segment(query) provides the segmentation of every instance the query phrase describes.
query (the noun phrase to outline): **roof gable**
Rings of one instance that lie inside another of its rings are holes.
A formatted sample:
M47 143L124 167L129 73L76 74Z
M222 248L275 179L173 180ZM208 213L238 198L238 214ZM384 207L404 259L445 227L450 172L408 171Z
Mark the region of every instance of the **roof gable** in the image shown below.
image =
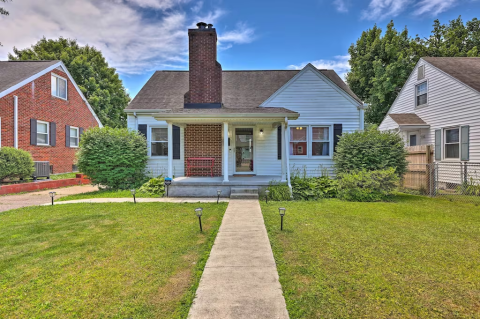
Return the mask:
M86 98L63 63L63 61L55 61L0 61L0 82L5 86L0 86L0 98L1 98L15 91L21 87L42 76L53 70L60 68L67 76L75 88L77 92L81 97L101 128L103 125L88 102Z
M353 93L345 82L340 79L334 70L319 70L309 63L297 74L291 80L286 83L266 100L260 106L265 106L273 100L283 92L289 87L298 79L306 73L310 71L317 75L321 79L327 84L329 85L340 94L344 96L354 104L359 106L363 104L360 99Z

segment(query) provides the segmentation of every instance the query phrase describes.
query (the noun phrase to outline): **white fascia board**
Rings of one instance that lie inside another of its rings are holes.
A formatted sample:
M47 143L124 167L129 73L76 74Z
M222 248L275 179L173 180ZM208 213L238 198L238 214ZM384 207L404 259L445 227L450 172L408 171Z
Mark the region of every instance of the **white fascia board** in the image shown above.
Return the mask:
M44 75L50 72L55 70L57 67L61 67L67 75L70 80L73 84L79 94L82 98L86 104L88 108L96 120L100 127L104 127L100 121L90 105L80 89L79 88L71 75L66 67L61 60L59 62L46 68L39 72L11 87L1 92L0 93L0 98L1 98L13 92L27 84Z
M331 87L350 101L359 108L359 109L363 107L363 104L354 99L354 98L342 89L325 75L322 73L309 62L304 68L291 79L286 83L259 106L264 107L268 103L275 98L287 88L290 84L294 82L301 76L309 70L313 71L314 73L327 83L331 85Z

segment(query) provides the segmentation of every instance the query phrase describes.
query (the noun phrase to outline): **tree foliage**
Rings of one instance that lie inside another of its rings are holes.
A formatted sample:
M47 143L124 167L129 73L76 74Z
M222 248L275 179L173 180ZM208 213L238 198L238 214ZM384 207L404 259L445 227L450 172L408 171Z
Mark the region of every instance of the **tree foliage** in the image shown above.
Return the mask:
M406 27L401 31L396 30L393 21L388 24L384 34L377 25L363 32L358 40L349 49L351 70L347 75L347 81L350 87L361 99L370 104L365 115L366 123L380 124L402 88L419 59L426 56L439 57L480 57L480 21L475 18L464 23L460 17L445 24L441 24L439 20L434 20L433 29L430 36L426 38L421 38L417 35L414 39L410 36Z
M5 9L2 7L0 7L0 15L9 15L9 12ZM0 2L6 3L9 0L0 0Z
M364 170L369 171L374 171L394 168L396 173L401 177L407 170L406 151L404 147L404 143L399 135L395 133L387 131L383 132L375 129L348 133L344 133L340 139L334 157L334 163L337 174L350 173Z
M104 186L113 189L128 189L140 187L146 181L145 170L148 158L147 153L147 149L145 137L136 131L129 130L125 128L115 128L105 127L103 128L93 128L86 131L82 136L80 143L80 149L77 155L79 170L90 178L93 184Z
M9 54L9 60L61 60L67 68L99 118L103 125L114 127L126 127L126 116L123 110L128 104L130 99L115 69L109 66L101 52L95 48L89 45L83 46L78 45L76 40L61 38L54 40L43 38L29 48L21 50L16 48L13 49L13 54Z

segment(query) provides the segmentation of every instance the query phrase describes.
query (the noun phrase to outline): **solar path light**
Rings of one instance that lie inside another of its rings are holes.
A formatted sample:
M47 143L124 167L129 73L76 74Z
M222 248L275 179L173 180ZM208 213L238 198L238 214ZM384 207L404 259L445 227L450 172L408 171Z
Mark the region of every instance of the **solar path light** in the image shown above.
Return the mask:
M221 194L222 191L221 190L217 190L217 205L219 202L219 198Z
M171 186L172 180L172 179L168 177L166 177L164 181L164 185L166 188L166 197L168 197L168 188L170 184Z
M49 192L50 198L51 196L51 202L53 206L54 204L54 198L56 194L56 192Z
M264 191L266 192L265 193L266 203L268 203L268 196L270 192L268 189Z
M281 217L281 230L283 230L283 217L284 217L286 212L286 208L282 207L279 208L279 213Z
M199 218L199 224L201 233L203 230L202 231L202 226L201 217L203 212L203 208L196 208L195 211L196 216Z
M136 190L135 189L131 189L130 191L133 197L134 201L135 205L136 203L136 198L135 193L136 195Z

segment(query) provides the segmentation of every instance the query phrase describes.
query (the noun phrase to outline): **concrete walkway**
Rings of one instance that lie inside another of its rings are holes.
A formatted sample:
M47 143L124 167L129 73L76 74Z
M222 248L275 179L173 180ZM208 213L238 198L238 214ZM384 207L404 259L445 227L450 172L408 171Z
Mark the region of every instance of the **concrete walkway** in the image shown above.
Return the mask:
M8 195L0 196L0 212L29 206L33 206L40 205L46 203L50 200L49 192L53 191L57 193L55 197L57 199L68 195L72 195L81 193L95 191L99 189L95 186L87 185L81 185L77 186L74 186L62 188L52 189L34 192L15 195Z
M189 313L189 318L193 319L214 318L260 318L264 319L289 317L279 281L275 262L267 234L258 200L230 200L229 204L197 290L195 299Z
M159 202L180 203L196 203L200 202L205 203L216 203L218 199L214 198L175 198L136 198L137 203ZM133 202L133 196L128 198L98 198L84 199L65 201L54 202L55 205L65 204L84 203L114 203L129 202ZM229 202L229 199L221 198L220 197L219 202ZM51 205L51 202L47 203L43 203L43 205Z

